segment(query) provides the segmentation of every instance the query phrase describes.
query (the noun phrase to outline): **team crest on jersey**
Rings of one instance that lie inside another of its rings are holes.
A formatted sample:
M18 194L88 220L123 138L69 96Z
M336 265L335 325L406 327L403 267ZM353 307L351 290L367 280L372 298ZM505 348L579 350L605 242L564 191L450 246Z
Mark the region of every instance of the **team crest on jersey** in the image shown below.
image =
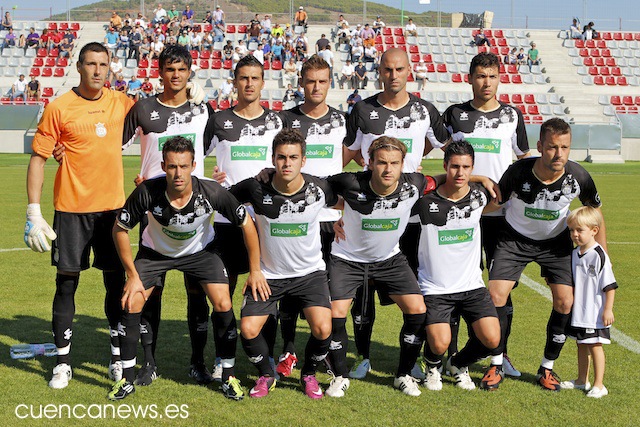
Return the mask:
M262 201L263 205L273 205L273 200L271 195L267 194L265 194Z
M159 206L155 206L152 211L152 214L155 216L162 216L162 208Z
M298 119L292 121L291 129L297 129L301 128L301 124L300 120L296 120Z
M207 212L206 207L203 202L205 201L199 196L198 196L194 202L194 212L197 217L204 216Z
M267 130L275 130L277 127L278 118L276 114L272 112L273 113L269 113L265 119L265 126Z
M367 200L367 198L365 194L363 193L358 193L357 197L357 201L366 202Z
M226 129L233 129L233 124L231 120L226 120L224 123L223 128Z
M569 174L565 179L562 184L561 189L562 194L566 196L571 194L575 192L577 190L577 186L576 182L571 174Z
M158 111L152 111L150 115L150 120L152 121L159 120L160 118Z
M439 206L434 202L433 202L429 204L429 212L434 213L440 212L439 211Z
M587 272L589 276L594 277L596 276L596 269L595 265L588 265Z
M130 220L130 215L127 210L123 209L120 214L119 219L120 222L124 223L128 223Z
M319 190L315 184L312 183L311 182L305 191L305 201L307 205L310 205L314 203L319 200L320 200L320 194Z
M467 112L464 111L460 113L459 121L465 121L469 120L469 116Z
M330 122L332 127L335 128L341 127L344 123L344 117L340 114L333 112L335 113L332 113Z
M371 111L370 114L370 120L375 120L379 119L379 115L377 111Z
M527 193L531 191L531 184L527 182L525 182L524 184L523 182L522 190L523 192L527 192Z
M202 110L200 106L194 105L191 111L192 115L195 116L202 114Z
M416 121L421 119L423 114L423 107L420 103L416 102L411 107L409 116L412 121Z
M95 131L97 136L101 138L105 137L107 135L107 131L106 127L104 123L96 123L95 126Z

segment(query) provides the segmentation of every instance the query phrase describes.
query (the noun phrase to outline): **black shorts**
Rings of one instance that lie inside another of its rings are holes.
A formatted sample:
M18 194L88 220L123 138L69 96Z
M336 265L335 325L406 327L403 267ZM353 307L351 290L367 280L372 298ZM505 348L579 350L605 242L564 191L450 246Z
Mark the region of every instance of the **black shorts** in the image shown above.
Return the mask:
M489 270L489 280L501 280L518 281L525 267L531 262L537 262L541 268L541 275L546 278L549 284L560 284L572 286L571 256L573 245L567 229L554 238L542 241L531 240L515 232L507 225L501 232L499 236L494 258Z
M611 344L610 335L610 328L595 329L591 329L574 327L569 327L567 334L567 336L573 339L576 339L578 344Z
M333 229L334 221L326 221L324 222L320 222L320 230L322 253L323 259L325 262L327 270L329 267L331 255L331 250L333 241L335 237L335 233Z
M243 301L241 316L246 317L250 316L277 315L278 310L277 303L285 297L290 305L295 303L300 310L309 307L320 307L331 308L327 272L323 270L311 273L306 276L286 279L269 279L268 283L271 289L272 294L267 301L258 300L254 301L250 287L246 289Z
M424 299L427 310L427 325L439 323L444 323L449 324L453 314L457 313L463 317L468 325L484 317L493 317L497 318L497 312L491 298L487 288L483 287L474 290L450 294L434 295L425 295Z
M229 274L236 275L247 273L249 269L248 254L244 242L243 233L241 228L228 223L220 223L214 222L214 227L215 235L214 244L215 250L218 254L226 267Z
M330 274L331 300L339 300L352 299L356 296L357 290L371 279L375 280L375 286L383 305L394 303L387 296L392 295L421 294L416 278L408 263L406 257L400 253L386 260L372 263L359 263L332 256Z
M90 249L93 248L94 258L92 266L101 270L114 271L121 271L123 268L115 247L112 235L112 230L116 219L117 211L113 210L104 212L81 214L55 211L53 228L58 237L52 242L52 265L57 267L59 271L78 272L90 268Z
M482 216L480 221L482 246L485 254L485 261L487 266L491 266L491 260L493 259L498 240L499 233L507 226L507 224L504 216ZM480 266L484 269L483 265Z
M167 271L172 270L178 270L187 274L202 285L207 284L228 284L228 276L223 263L219 256L216 254L211 245L204 250L194 254L176 258L168 257L143 246L141 246L136 257L135 264L136 269L145 288L148 289L155 286L160 287L164 286L164 276Z

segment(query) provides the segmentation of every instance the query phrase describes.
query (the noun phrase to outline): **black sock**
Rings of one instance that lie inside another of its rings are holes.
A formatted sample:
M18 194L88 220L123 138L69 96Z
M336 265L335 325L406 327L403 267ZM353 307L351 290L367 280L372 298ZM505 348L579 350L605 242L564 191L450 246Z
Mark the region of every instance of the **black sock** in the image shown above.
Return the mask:
M234 370L236 350L237 340L238 337L236 319L232 309L226 312L212 312L211 316L214 332L214 339L216 347L216 356L221 358L223 368L222 381L226 381L228 377L234 375Z
M357 353L366 359L370 359L370 352L371 340L376 313L375 302L375 288L372 281L367 286L359 287L351 309L351 313L353 321L354 333L354 337Z
M137 348L137 344L140 338L140 329L141 313L129 313L125 312L122 317L121 323L122 327L120 331L120 340L121 356L123 367L123 376L127 381L132 382L135 380L135 371Z
M451 339L448 349L448 353L449 357L458 352L458 338L460 322L460 314L456 312L457 313L453 313L450 319Z
M75 307L74 296L78 286L79 280L79 275L65 275L58 273L56 276L56 290L53 301L52 328L55 344L59 351L57 358L57 364L65 363L70 365L70 348L72 333L73 318L75 313ZM60 354L61 348L64 354Z
M506 347L508 324L508 314L509 308L506 306L499 307L495 307L497 312L501 330L501 338L500 343L497 350L498 354L503 353Z
M204 351L207 341L209 313L209 308L206 295L196 279L185 274L184 276L187 293L187 315L191 346L192 350L191 359L191 364L204 364Z
M427 341L424 346L424 355L426 363L429 368L434 368L432 367L440 368L442 365L442 359L445 354L435 354L431 349Z
M400 358L396 377L409 375L413 367L420 352L425 335L426 312L421 314L403 314L404 322L403 326L401 330L399 339L400 343Z
M302 376L315 374L319 363L324 360L327 356L331 340L331 336L324 339L318 339L312 335L311 335L307 343L305 350L305 360L301 372Z
M103 280L106 291L105 300L105 312L109 325L110 331L117 331L119 323L123 314L122 310L121 301L125 280L125 276L124 271L119 270L117 271L103 271ZM119 338L119 334L110 333L111 355L111 363L120 360Z
M145 363L147 363L155 365L155 350L157 343L158 335L158 331L161 315L161 309L162 287L155 287L145 304L141 314L141 343L144 351L145 359ZM164 275L162 279L164 282Z
M472 334L463 349L452 357L452 365L459 368L468 366L480 359L490 355L491 350L484 346L480 340L473 334Z
M263 327L261 332L265 339L267 343L269 351L269 356L272 357L274 353L275 342L277 335L278 318L273 315L269 315Z
M241 339L244 350L248 357L250 362L256 367L259 373L259 376L263 376L274 377L275 374L269 362L268 347L267 343L262 333L252 339L247 339L241 336Z
M563 347L566 339L565 331L572 315L568 314L563 314L556 311L552 310L547 327L547 338L544 353L544 357L549 360L555 360L558 358Z
M349 371L346 359L348 344L348 335L346 329L346 318L332 318L332 334L329 351L330 363L334 370L334 374L337 376L347 377Z
M280 324L281 334L283 341L283 347L282 354L290 353L295 355L295 340L296 330L297 324L298 312L290 312L280 311Z
M507 314L506 335L505 343L503 351L506 355L508 353L507 349L508 339L511 333L513 318L514 309L511 297L511 294L509 294L505 307L507 307Z
M144 354L144 364L147 364L155 366L155 360L152 349L153 336L153 332L150 325L143 315L141 315L140 328L140 339Z

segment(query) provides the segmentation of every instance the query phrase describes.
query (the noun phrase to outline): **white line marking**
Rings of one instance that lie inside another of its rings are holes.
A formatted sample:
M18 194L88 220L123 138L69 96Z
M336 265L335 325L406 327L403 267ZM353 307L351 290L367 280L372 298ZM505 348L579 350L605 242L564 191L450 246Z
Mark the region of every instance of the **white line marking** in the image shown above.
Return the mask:
M30 248L26 247L24 248L14 248L0 249L0 253L6 252L21 251L26 251L31 250Z
M611 327L611 339L626 349L637 354L640 354L640 343L625 334L614 327ZM552 297L550 289L545 285L540 284L527 276L522 274L519 282L525 285L538 293L550 301L552 301Z

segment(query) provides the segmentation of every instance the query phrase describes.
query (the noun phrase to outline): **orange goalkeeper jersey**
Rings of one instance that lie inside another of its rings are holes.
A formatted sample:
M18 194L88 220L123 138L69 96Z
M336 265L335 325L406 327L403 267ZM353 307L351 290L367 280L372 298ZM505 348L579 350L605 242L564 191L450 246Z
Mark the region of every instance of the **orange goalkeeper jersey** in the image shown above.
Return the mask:
M64 145L66 156L57 172L54 185L54 206L56 210L64 212L82 213L101 212L120 208L124 205L123 170L121 153L124 118L133 104L132 100L122 93L104 89L102 95L98 100L88 100L80 96L73 90L59 97L45 108L32 144L33 152L45 158L50 157L57 142Z

